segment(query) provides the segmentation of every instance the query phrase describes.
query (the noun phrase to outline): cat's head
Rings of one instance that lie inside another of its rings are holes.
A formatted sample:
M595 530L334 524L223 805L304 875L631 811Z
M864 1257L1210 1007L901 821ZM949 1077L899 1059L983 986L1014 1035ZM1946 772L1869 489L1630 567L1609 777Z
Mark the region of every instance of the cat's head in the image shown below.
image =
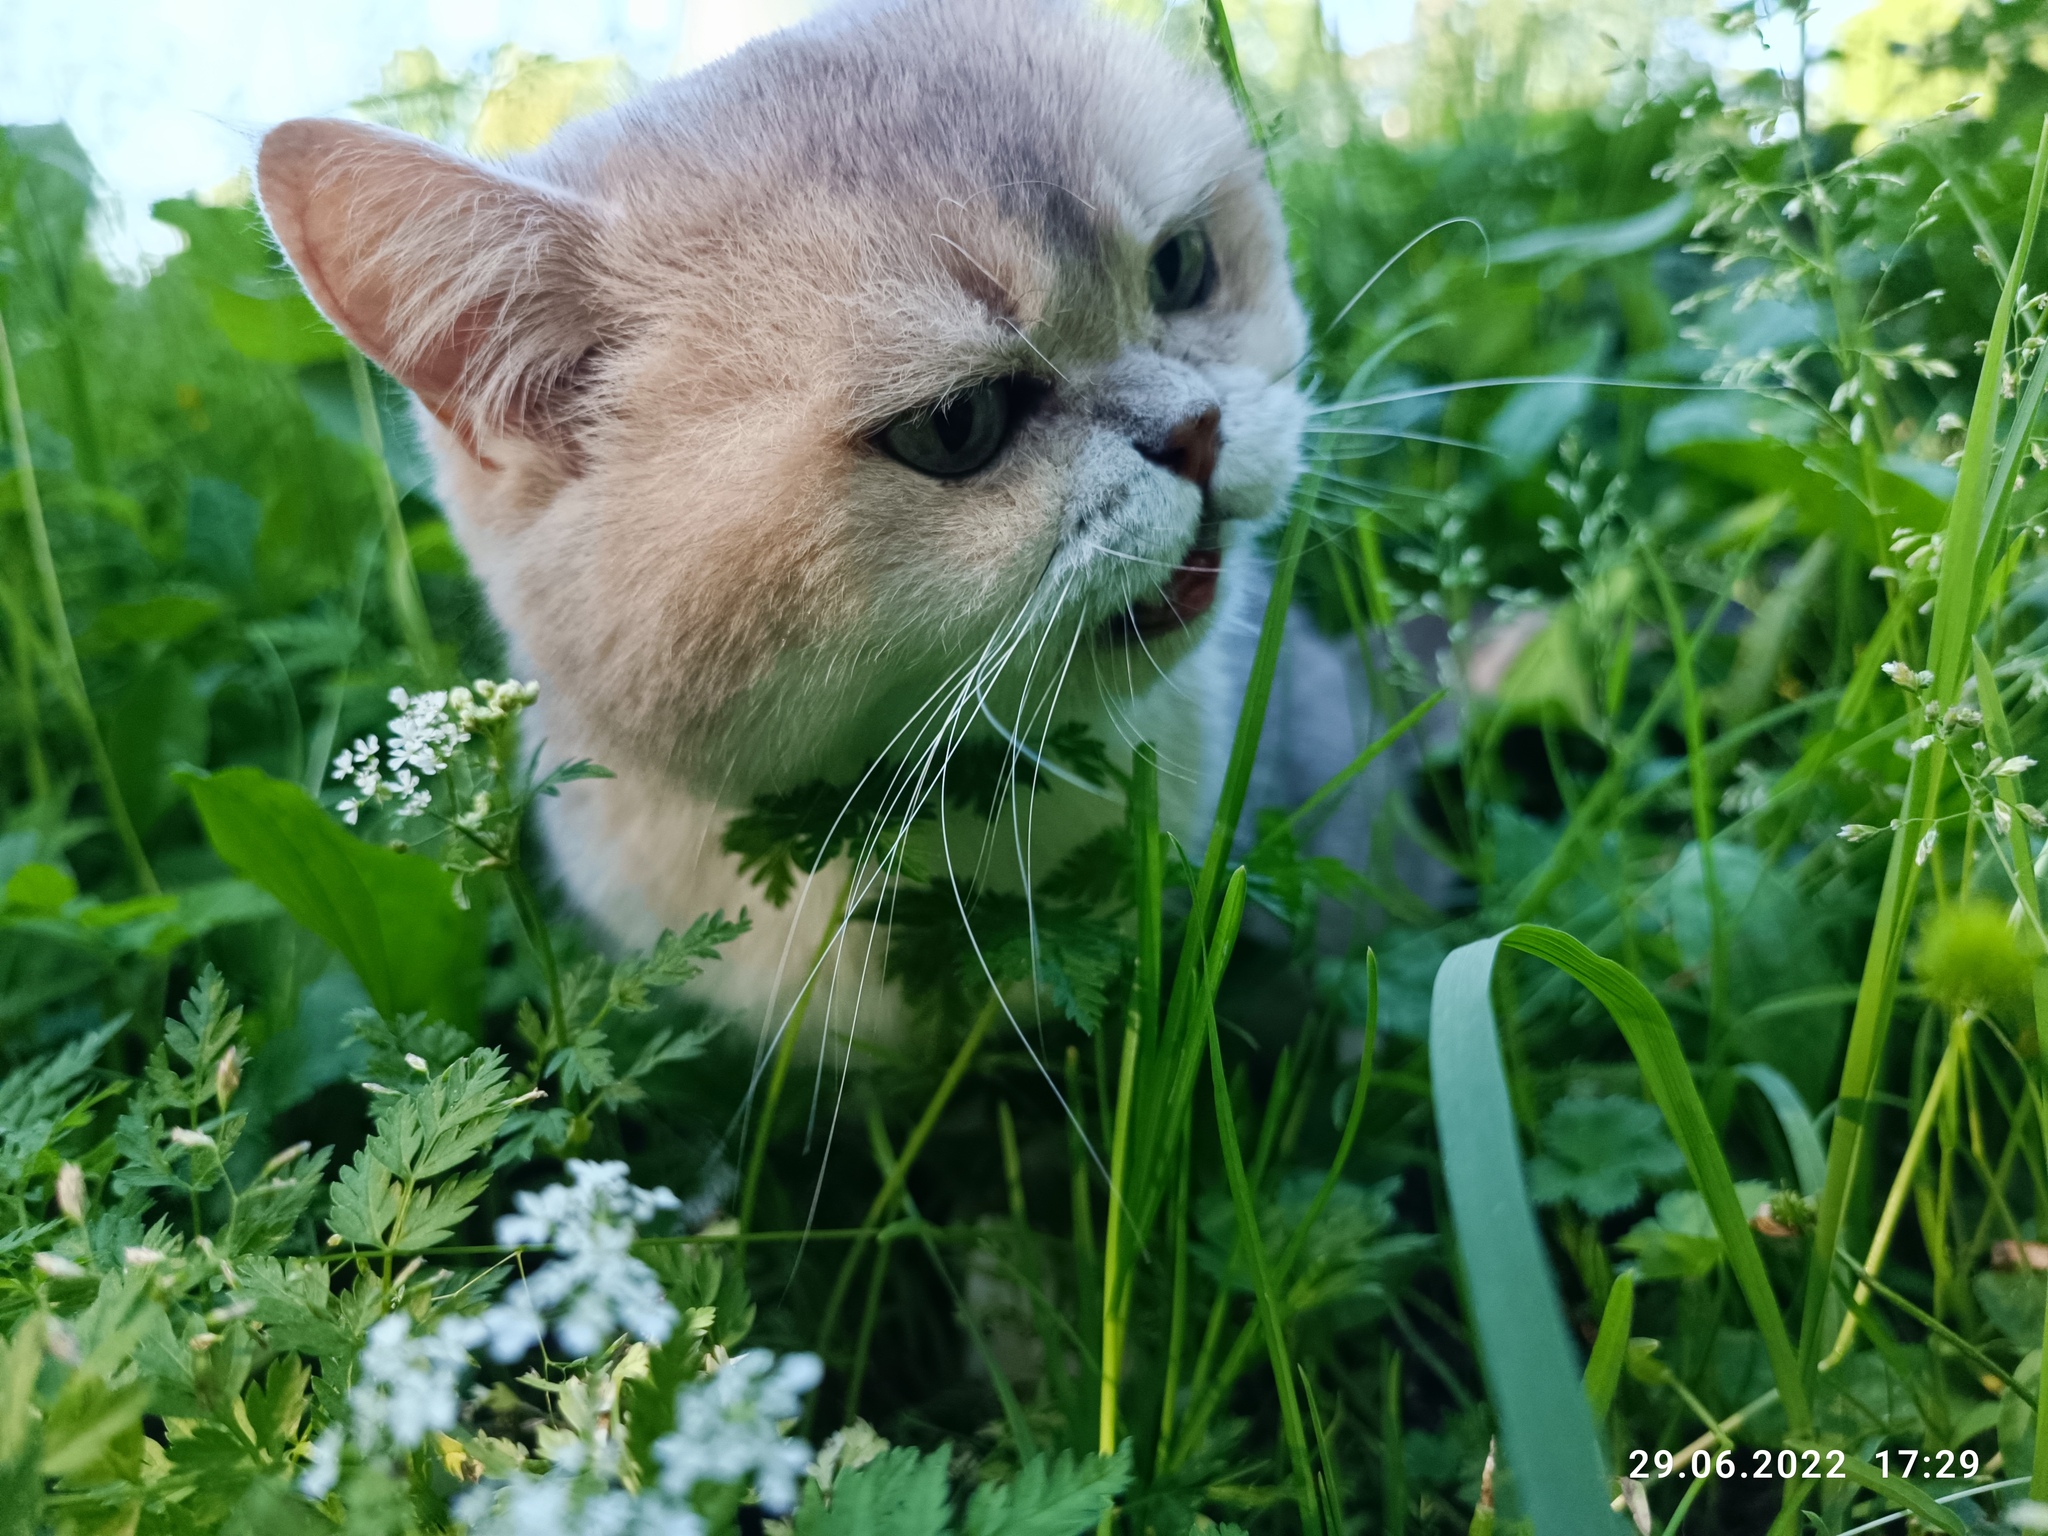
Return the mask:
M1304 344L1276 202L1226 92L1148 39L1069 0L911 0L844 7L570 127L535 155L488 167L383 129L335 121L288 122L263 141L258 188L277 237L325 314L416 393L429 417L441 492L500 619L550 692L552 728L617 767L662 768L702 792L733 797L847 768L884 748L927 699L970 708L979 688L1006 714L1062 677L1073 691L1141 689L1188 646L1211 601L1227 527L1273 513L1293 477L1303 412L1291 378Z

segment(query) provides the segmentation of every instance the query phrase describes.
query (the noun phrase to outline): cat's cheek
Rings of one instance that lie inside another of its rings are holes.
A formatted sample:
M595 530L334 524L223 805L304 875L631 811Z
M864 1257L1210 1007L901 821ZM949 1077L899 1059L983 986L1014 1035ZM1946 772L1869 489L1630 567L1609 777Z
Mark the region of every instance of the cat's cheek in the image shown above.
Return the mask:
M1250 369L1215 370L1222 406L1222 442L1210 491L1221 513L1233 520L1262 520L1280 511L1302 467L1302 441L1307 421L1307 404L1290 384L1266 382Z

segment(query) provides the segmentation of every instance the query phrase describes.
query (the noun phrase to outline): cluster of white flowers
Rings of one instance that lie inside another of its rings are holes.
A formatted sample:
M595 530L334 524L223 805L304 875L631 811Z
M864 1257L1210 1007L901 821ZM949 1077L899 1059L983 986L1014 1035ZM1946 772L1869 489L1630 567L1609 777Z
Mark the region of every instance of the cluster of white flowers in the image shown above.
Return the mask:
M823 1363L813 1354L790 1354L779 1361L768 1351L749 1351L736 1357L713 1375L678 1392L675 1430L655 1442L654 1453L662 1467L661 1487L670 1494L684 1499L699 1481L730 1483L751 1478L759 1504L772 1513L784 1513L796 1503L796 1480L810 1460L810 1447L803 1441L783 1438L779 1422L798 1416L802 1398L822 1380Z
M445 771L456 752L480 728L509 719L538 699L538 683L478 679L470 686L411 695L404 688L391 688L387 699L400 712L388 721L386 741L373 734L360 737L333 759L331 778L350 782L356 793L337 805L345 820L353 826L366 806L395 802L398 816L409 818L423 813L431 802L427 780Z
M455 1501L454 1512L474 1536L557 1536L570 1529L582 1536L701 1536L706 1527L688 1500L698 1482L749 1483L759 1504L770 1514L784 1514L796 1504L798 1478L813 1458L810 1445L782 1434L781 1423L800 1414L802 1397L822 1378L822 1364L815 1355L795 1354L777 1359L767 1351L750 1351L676 1394L676 1429L655 1442L654 1452L663 1469L658 1483L633 1494L617 1486L617 1443L607 1440L593 1448L567 1447L542 1476L522 1475L470 1489Z
M449 1431L458 1422L462 1384L474 1367L473 1351L487 1344L501 1362L519 1358L550 1329L569 1355L593 1355L622 1330L656 1346L667 1339L679 1319L651 1268L631 1256L634 1225L681 1204L671 1190L635 1188L624 1163L569 1161L573 1182L515 1196L521 1214L500 1220L501 1243L552 1245L560 1255L479 1317L450 1315L432 1333L417 1333L408 1314L392 1313L370 1327L349 1392L350 1420L347 1433L336 1423L317 1440L299 1486L310 1497L323 1498L339 1479L344 1443L370 1454L411 1449L433 1431Z
M570 1160L566 1166L574 1182L515 1196L519 1213L499 1219L496 1237L505 1246L553 1246L558 1258L516 1284L481 1318L494 1357L504 1363L518 1358L539 1342L551 1323L555 1341L572 1359L594 1354L622 1330L656 1345L666 1341L679 1319L653 1271L630 1253L635 1224L649 1221L660 1211L680 1209L681 1201L667 1188L645 1190L632 1186L624 1163Z
M311 1497L322 1498L338 1481L345 1438L364 1451L408 1450L420 1443L431 1432L452 1430L459 1416L461 1385L474 1364L471 1352L488 1334L480 1319L450 1315L432 1332L416 1335L410 1315L395 1312L372 1325L357 1361L357 1375L349 1390L350 1424L346 1437L340 1424L332 1425L315 1443L312 1456L298 1486Z
M615 1486L587 1494L578 1503L575 1478L550 1475L473 1488L456 1500L453 1512L474 1536L561 1536L570 1530L581 1536L702 1536L706 1526L692 1508L674 1506L659 1497L637 1496Z

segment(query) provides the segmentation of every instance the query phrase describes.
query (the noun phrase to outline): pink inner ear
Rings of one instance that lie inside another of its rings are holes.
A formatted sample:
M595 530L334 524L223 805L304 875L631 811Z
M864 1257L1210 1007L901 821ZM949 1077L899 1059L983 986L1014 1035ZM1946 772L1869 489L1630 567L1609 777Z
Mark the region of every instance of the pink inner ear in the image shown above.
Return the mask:
M303 118L278 126L263 141L257 167L259 196L276 236L316 304L345 335L408 387L474 450L477 429L493 417L503 426L540 428L531 383L563 370L596 339L568 278L589 227L573 204L539 187L468 162L420 139L364 124Z

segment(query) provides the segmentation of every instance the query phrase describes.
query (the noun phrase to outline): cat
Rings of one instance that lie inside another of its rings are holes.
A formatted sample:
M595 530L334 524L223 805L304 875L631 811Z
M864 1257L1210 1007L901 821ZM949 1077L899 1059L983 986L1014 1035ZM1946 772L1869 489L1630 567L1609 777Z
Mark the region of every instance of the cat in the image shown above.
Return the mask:
M1220 80L1079 0L899 0L841 6L565 128L540 150L490 166L362 122L304 119L273 128L260 145L256 186L276 241L329 321L415 393L442 503L523 672L542 684L533 727L552 758L592 757L618 777L569 785L544 814L548 845L568 893L621 944L641 944L711 908L761 903L719 841L728 817L765 791L854 778L879 755L912 761L898 793L930 793L933 767L971 729L1039 741L1054 715L1091 721L1110 742L1157 741L1184 820L1200 798L1193 766L1234 700L1204 657L1227 549L1286 504L1308 418L1295 376L1306 348L1279 209L1259 152ZM793 921L760 923L718 969L721 1001L740 1007L787 1002L825 928L829 901L807 892Z

